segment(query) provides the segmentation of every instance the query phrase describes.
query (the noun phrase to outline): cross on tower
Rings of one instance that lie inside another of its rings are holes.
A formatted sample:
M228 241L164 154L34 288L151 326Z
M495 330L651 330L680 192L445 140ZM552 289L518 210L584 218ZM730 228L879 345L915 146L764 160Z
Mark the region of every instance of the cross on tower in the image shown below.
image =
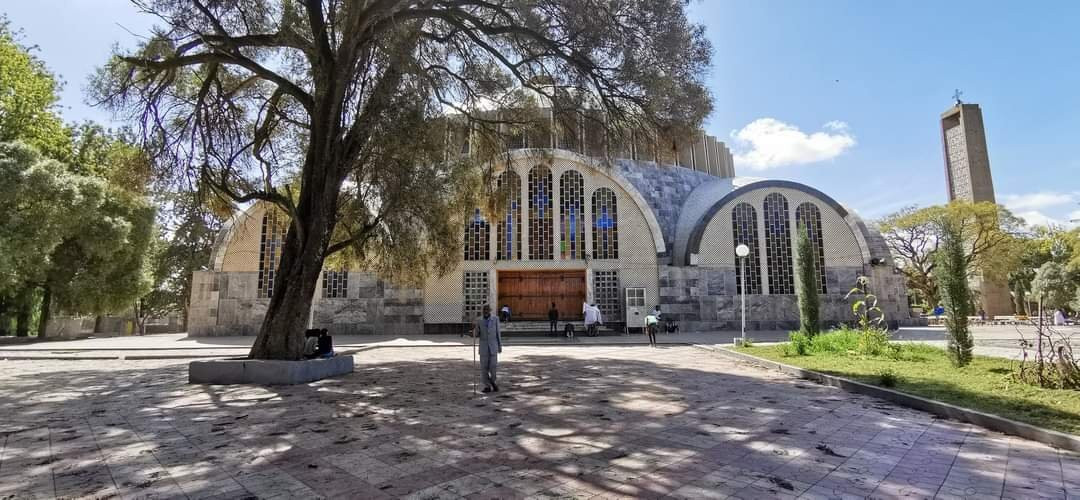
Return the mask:
M958 105L962 104L961 97L963 93L958 89L955 89L953 97L956 102L957 106Z

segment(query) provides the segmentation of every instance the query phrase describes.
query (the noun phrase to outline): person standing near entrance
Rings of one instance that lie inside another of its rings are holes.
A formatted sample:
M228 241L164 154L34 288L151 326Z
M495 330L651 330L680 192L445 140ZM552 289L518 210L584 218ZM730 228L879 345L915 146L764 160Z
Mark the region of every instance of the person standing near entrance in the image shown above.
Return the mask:
M656 336L659 325L659 318L657 313L654 311L648 314L645 318L645 329L649 339L650 347L656 347Z
M492 314L490 305L484 304L482 316L476 320L474 328L474 335L479 337L479 349L481 377L484 388L482 392L486 393L499 391L496 381L496 377L498 354L502 352L500 323L498 318Z
M595 304L589 305L587 303L585 310L585 324L588 336L596 336L598 332L598 327L603 323L601 314L599 308L594 305Z
M556 336L558 333L558 325L559 313L556 307L555 303L551 303L551 307L548 312L549 326L549 332L552 336Z

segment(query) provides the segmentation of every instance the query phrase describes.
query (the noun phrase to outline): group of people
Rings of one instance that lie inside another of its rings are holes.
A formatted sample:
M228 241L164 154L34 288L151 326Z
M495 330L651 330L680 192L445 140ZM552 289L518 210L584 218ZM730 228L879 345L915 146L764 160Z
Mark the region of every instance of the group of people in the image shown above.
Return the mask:
M594 304L583 302L582 310L586 329L586 334L590 336L597 336L599 327L603 325L603 319L600 309ZM553 302L548 312L549 326L549 333L552 335L559 335L559 330L558 325L560 314L555 303ZM562 334L568 338L573 338L575 334L573 323L567 322L564 327Z

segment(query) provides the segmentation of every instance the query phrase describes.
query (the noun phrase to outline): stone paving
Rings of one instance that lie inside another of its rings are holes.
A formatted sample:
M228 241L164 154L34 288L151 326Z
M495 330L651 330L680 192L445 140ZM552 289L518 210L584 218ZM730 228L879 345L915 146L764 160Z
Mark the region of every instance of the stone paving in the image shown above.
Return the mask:
M187 385L185 362L177 360L0 360L0 498L291 498L707 498L1063 498L1080 495L1080 456L806 381L747 365L692 347L588 346L508 347L501 360L501 394L473 395L474 372L469 348L432 347L380 348L358 353L355 374L302 386L276 387Z

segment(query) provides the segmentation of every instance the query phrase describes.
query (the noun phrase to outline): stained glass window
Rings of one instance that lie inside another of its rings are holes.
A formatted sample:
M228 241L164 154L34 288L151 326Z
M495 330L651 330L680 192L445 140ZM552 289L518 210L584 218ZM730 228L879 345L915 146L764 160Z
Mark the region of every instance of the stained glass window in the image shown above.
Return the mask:
M607 187L595 190L592 196L593 244L593 258L598 259L618 259L618 237L617 200L615 192Z
M550 260L554 258L553 239L552 174L550 169L545 166L537 166L530 170L528 179L529 203L529 260Z
M479 209L475 209L474 213L466 221L464 244L464 258L466 261L489 260L490 256L489 239L489 225L482 215Z
M769 294L794 294L794 281L789 208L787 199L779 193L771 193L765 197L763 208L764 212L765 232L766 258L769 289Z
M470 323L476 320L482 313L483 306L488 303L489 287L488 272L465 272L463 278L463 295L464 297L463 322Z
M584 213L583 178L579 171L569 170L560 175L560 193L561 209L560 216L561 238L560 246L562 259L582 259L584 255L585 233Z
M814 251L815 259L815 266L816 278L819 285L819 293L823 294L827 293L826 277L825 273L823 237L821 223L821 214L819 209L814 203L806 202L798 206L796 212L796 220L798 229L806 228L807 234Z
M274 281L279 263L281 250L285 239L287 224L285 217L277 210L272 208L265 211L262 219L259 255L259 267L257 287L259 297L266 298L272 297Z
M504 198L501 201L502 208L500 212L498 223L497 250L497 260L516 260L521 259L521 185L520 176L512 170L507 170L500 175L497 181L497 195Z
M348 270L323 270L322 286L323 298L347 298L348 280Z
M735 249L740 243L749 246L750 254L746 257L745 268L747 277L746 294L761 294L760 265L758 229L758 223L755 209L749 203L740 203L732 210L733 254ZM742 260L736 256L736 291L742 291L743 269L743 263L738 261Z

